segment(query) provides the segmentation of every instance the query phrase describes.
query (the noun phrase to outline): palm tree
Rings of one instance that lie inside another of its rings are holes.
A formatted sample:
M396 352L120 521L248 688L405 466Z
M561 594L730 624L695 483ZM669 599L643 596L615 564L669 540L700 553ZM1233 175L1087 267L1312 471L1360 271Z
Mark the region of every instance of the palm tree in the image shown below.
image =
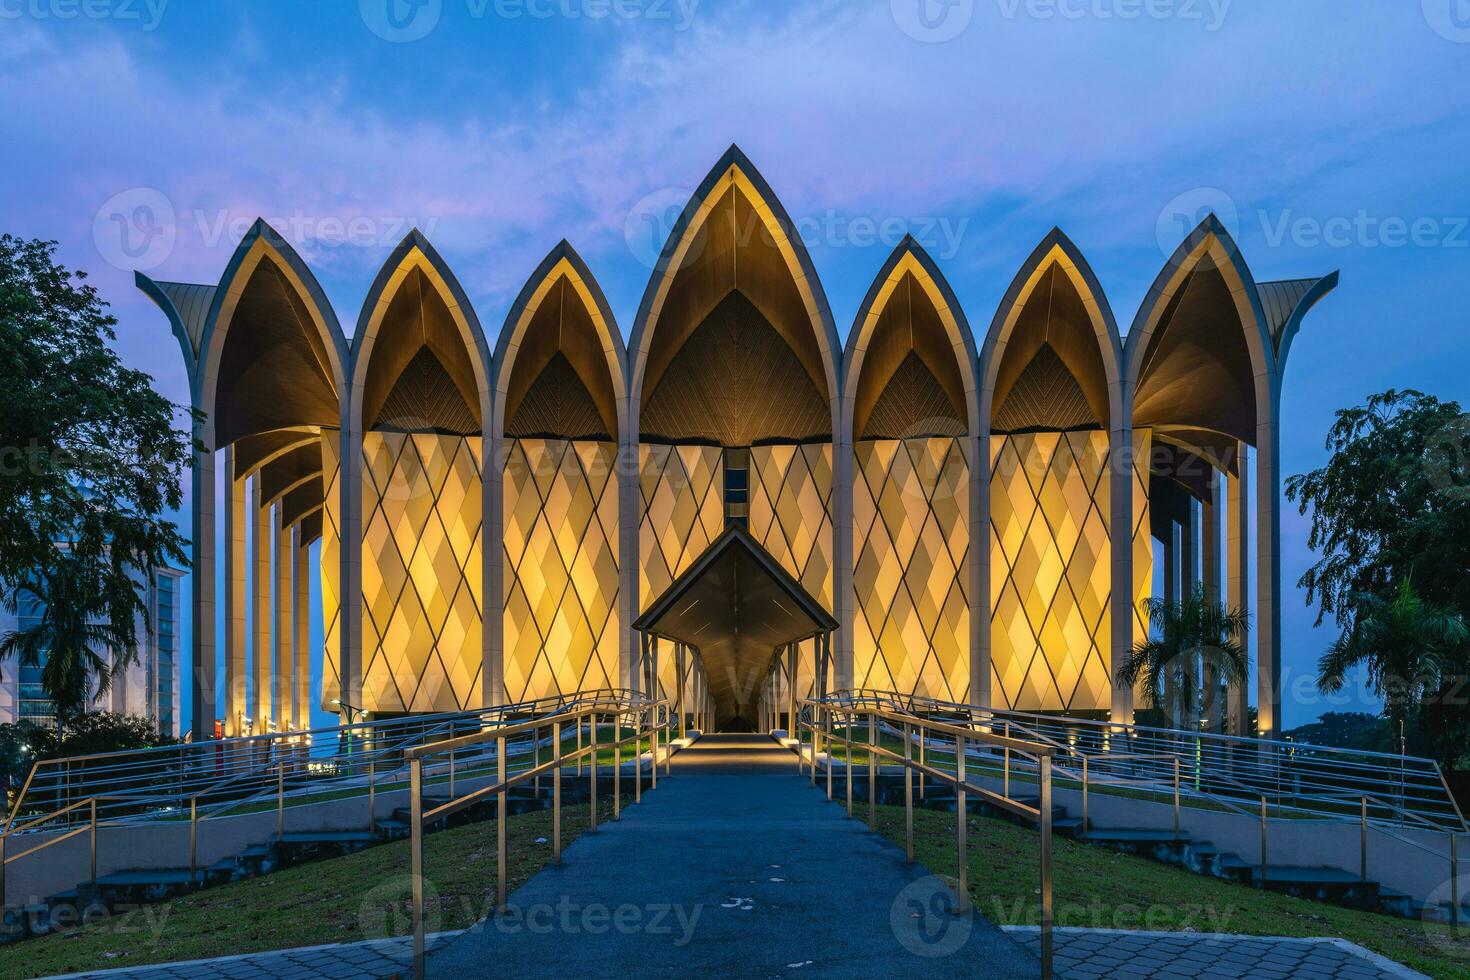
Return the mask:
M1141 604L1150 625L1150 636L1134 645L1127 660L1116 672L1116 683L1129 688L1141 686L1148 706L1165 708L1174 727L1185 727L1195 711L1195 692L1202 676L1211 678L1211 684L1243 682L1249 673L1246 641L1250 618L1244 610L1229 608L1213 599L1204 586L1199 584L1178 601L1154 597Z
M83 572L80 558L60 550L54 560L42 573L25 580L4 599L7 610L17 612L23 600L40 600L40 616L34 624L22 630L9 631L0 637L0 662L15 656L22 667L41 668L41 687L57 708L58 744L66 721L84 712L92 698L107 693L116 672L126 668L137 656L137 650L121 642L123 632L114 627L105 602L87 591L87 584L96 580Z
M1365 666L1372 689L1385 700L1386 710L1396 732L1411 709L1422 705L1427 696L1440 691L1451 674L1470 637L1464 617L1449 606L1422 599L1406 577L1392 596L1361 593L1353 597L1354 619L1319 660L1318 689L1325 693L1336 693L1344 687L1349 670Z

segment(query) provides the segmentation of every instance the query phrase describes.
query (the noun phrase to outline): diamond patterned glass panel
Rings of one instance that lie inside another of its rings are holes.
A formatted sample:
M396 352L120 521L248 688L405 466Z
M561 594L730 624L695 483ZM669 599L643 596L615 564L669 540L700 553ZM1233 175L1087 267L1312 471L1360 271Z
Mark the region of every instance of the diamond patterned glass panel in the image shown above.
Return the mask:
M504 625L505 681L508 700L516 701L619 685L618 567L616 445L610 442L528 438L507 440L504 485Z
M969 698L969 609L966 568L970 544L968 490L970 467L964 439L925 438L863 441L854 448L854 662L857 685L963 702Z
M756 446L750 449L749 502L748 528L752 536L828 610L833 609L832 448L831 443Z
M719 446L641 444L640 449L640 483L642 500L639 538L640 610L644 610L724 531L723 450Z
M1109 527L1108 435L1100 431L1018 433L991 438L992 688L996 703L1020 710L1108 710L1112 690L1109 677L1111 567ZM1145 499L1141 526L1147 538ZM1134 456L1146 461L1147 451Z
M373 712L428 712L462 710L479 706L482 656L481 565L478 542L481 532L481 439L440 434L367 432L363 442L363 708ZM335 677L334 643L328 641L328 656L334 658L330 676ZM324 531L323 561L326 580L327 549Z

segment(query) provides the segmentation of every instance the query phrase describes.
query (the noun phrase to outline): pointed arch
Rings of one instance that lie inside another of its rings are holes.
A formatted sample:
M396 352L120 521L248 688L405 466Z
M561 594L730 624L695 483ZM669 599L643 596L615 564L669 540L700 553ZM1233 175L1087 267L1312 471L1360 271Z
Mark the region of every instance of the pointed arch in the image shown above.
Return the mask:
M208 414L213 436L211 447L217 449L247 435L297 425L337 425L346 390L347 346L334 311L313 274L292 246L264 221L258 219L238 246L221 279L204 322L196 384L196 403Z
M429 351L473 413L479 430L490 415L490 351L477 315L452 270L422 234L416 228L403 239L382 266L364 302L352 340L352 397L347 421L354 431L366 431L376 420L370 416L385 403L394 383L411 369L419 351ZM416 313L393 306L406 289L417 289L421 308ZM416 322L420 334L398 336L395 331L412 327ZM372 378L375 358L379 358L380 374ZM402 311L402 319L390 319L390 314Z
M994 317L981 350L980 416L989 429L998 402L1003 400L1042 345L1051 346L1077 383L1103 430L1123 417L1122 348L1113 314L1098 280L1079 249L1060 229L1053 229L1035 248L1013 280ZM1062 334L1049 333L1052 308L1042 310L1040 328L1018 336L1024 316L1059 297L1069 302L1068 314L1085 322L1068 321Z
M492 359L493 393L490 430L494 438L503 438L508 414L513 415L539 374L561 353L591 395L611 441L617 442L628 425L626 354L619 329L599 284L575 249L564 239L545 257L527 281L508 313ZM533 335L535 328L545 329L546 336ZM606 369L599 377L594 368ZM560 433L570 437L580 433Z
M656 264L634 324L629 347L630 422L638 422L669 364L688 338L721 303L738 293L781 335L829 406L829 431L835 434L839 428L838 377L841 348L824 292L805 246L786 212L763 177L738 147L731 146L706 176L677 221Z
M1124 351L1125 379L1134 403L1132 423L1139 426L1182 425L1215 431L1254 446L1259 423L1274 417L1276 357L1270 329L1253 275L1226 228L1212 213L1175 249L1147 293L1129 331Z
M978 357L969 324L946 279L926 251L911 236L906 236L885 262L858 311L843 359L843 431L849 439L857 439L878 392L891 380L910 351L937 380L971 435L979 432ZM907 315L912 338L909 343L894 343L883 364L870 367L868 361L881 324L898 296L911 305L916 298L920 304ZM943 329L942 336L921 336L914 314ZM943 363L939 350L941 342L953 363ZM875 369L881 372L881 376L867 372Z

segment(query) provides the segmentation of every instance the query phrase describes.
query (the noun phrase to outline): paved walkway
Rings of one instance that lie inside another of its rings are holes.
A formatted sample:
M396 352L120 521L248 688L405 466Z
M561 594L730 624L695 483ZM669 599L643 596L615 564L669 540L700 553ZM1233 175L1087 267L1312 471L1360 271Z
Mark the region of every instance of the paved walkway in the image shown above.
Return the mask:
M492 971L513 976L892 976L921 972L926 976L1037 977L1040 963L1001 931L982 920L964 921L942 914L952 904L946 886L919 866L905 865L902 851L845 814L795 773L794 755L760 736L707 736L675 758L672 775L619 822L578 838L565 852L563 866L544 870L511 896L512 913L482 922L428 958L428 976L460 979Z

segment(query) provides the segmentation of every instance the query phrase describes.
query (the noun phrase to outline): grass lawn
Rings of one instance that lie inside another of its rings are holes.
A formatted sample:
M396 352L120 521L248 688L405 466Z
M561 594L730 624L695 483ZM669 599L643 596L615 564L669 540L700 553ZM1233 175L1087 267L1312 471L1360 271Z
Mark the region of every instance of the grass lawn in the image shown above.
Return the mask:
M402 840L336 859L319 861L206 890L166 903L149 906L88 926L0 948L0 978L16 978L202 958L407 934L409 930L409 843ZM489 911L496 883L496 823L483 822L426 835L424 848L427 885L426 932L467 927ZM509 887L512 891L551 860L551 844L536 842L551 832L551 811L537 811L508 820ZM563 845L589 827L586 805L563 807ZM612 819L611 797L600 799L600 820ZM632 791L624 793L624 806L631 805Z
M1436 978L1470 977L1470 930L1463 930L1459 941L1451 940L1448 928L1265 892L1059 837L1053 841L1053 902L1056 925L1164 931L1221 932L1294 937L1342 937ZM968 834L968 885L976 910L999 925L1040 924L1039 838L1034 830L994 818L970 816ZM955 875L955 814L915 809L915 858L938 875ZM904 808L879 806L879 830L902 846L904 838ZM866 818L866 807L854 809L855 817Z

